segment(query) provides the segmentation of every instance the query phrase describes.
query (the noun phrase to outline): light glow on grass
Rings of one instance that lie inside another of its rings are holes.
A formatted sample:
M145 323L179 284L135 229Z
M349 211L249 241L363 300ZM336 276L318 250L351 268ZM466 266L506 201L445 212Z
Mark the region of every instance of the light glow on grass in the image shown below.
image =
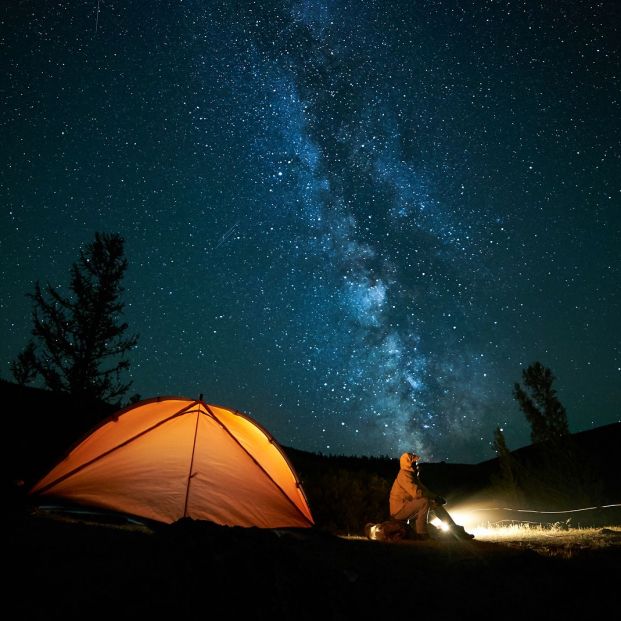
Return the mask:
M476 543L498 544L499 548L506 547L532 551L542 556L569 559L585 552L589 553L593 551L613 548L621 551L621 525L616 525L604 527L572 528L561 526L524 523L513 523L511 524L495 524L481 525L471 530L475 537L472 542L476 549ZM456 540L448 535L432 539L432 544L437 546L456 545L463 546L465 542ZM346 539L363 539L363 537L348 535ZM485 548L487 553L493 554L493 548ZM472 543L466 542L469 550Z
M541 541L573 542L578 543L608 535L621 537L621 527L593 528L569 528L554 525L544 526L540 524L517 523L502 525L492 524L475 528L473 532L478 540L485 541L522 541L526 542Z
M504 526L514 524L526 524L547 527L555 526L566 529L592 525L595 519L598 523L603 523L604 511L610 511L605 515L610 517L614 520L610 523L618 523L618 510L621 505L617 504L578 508L569 510L539 510L498 506L489 501L459 504L454 507L450 507L449 511L455 522L462 525L468 530L473 531L483 528L487 528L491 525Z

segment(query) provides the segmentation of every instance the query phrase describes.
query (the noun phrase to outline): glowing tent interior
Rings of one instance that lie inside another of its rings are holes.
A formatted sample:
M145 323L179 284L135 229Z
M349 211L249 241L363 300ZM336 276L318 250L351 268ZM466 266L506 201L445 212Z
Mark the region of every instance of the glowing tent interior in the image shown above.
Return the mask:
M273 437L253 419L237 411L181 397L161 397L137 403L107 419L79 443L29 491L38 500L52 500L113 511L170 524L184 517L210 521L221 525L268 528L312 527L314 523L303 489L291 464Z

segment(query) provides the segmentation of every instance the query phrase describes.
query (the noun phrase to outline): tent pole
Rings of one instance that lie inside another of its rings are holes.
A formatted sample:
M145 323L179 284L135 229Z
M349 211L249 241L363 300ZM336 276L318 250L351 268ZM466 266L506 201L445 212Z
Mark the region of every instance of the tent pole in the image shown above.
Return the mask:
M301 515L312 525L313 521L308 518L292 499L248 450L242 444L221 420L217 417L208 404L204 404L209 415L220 424L220 425L232 439L266 476L285 498L297 511ZM276 448L289 468L294 479L297 488L302 491L302 496L308 506L308 502L298 479L297 474L280 447L273 437L254 421L249 421L264 433L267 442ZM237 411L233 411L234 414L248 420L248 418Z
M178 411L164 419L138 433L134 436L104 452L87 462L68 472L39 489L31 490L30 493L39 494L45 493L54 486L81 471L115 451L127 445L173 419L184 414L199 402L194 401L189 405L184 407ZM93 433L110 423L114 419L110 418L97 427ZM76 444L76 448L89 436L85 436L80 443ZM64 458L67 459L71 452Z
M191 480L193 476L192 472L197 438L197 432L200 413L200 409L196 414L196 421L192 452L191 459L190 467L188 475L188 479L186 489L186 495L184 507L183 518L187 517L187 513L189 498L189 492Z

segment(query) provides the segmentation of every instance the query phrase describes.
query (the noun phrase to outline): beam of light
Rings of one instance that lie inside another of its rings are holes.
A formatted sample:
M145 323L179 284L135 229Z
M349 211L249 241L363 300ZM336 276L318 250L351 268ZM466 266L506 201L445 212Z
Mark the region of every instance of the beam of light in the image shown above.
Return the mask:
M450 526L445 522L436 517L430 521L430 524L441 530L445 532L449 532Z
M553 511L521 509L484 505L474 503L468 504L459 504L455 509L451 509L450 513L456 523L461 525L476 536L497 536L499 529L508 531L508 535L514 534L516 529L536 526L541 528L554 525L564 528L568 528L572 514L581 514L586 511L597 511L601 513L605 509L621 506L621 504L613 504L580 508L558 511ZM560 519L555 522L549 518L558 515ZM541 516L546 519L535 521L536 516Z

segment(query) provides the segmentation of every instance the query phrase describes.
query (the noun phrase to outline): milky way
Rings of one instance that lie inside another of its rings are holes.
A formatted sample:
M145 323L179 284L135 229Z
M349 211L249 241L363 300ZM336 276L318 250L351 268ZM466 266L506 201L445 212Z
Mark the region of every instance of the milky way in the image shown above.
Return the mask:
M621 365L619 318L620 167L618 10L591 2L577 8L565 1L548 8L518 2L229 2L150 3L130 8L112 2L95 9L58 1L52 8L24 7L4 10L3 37L9 50L4 196L2 321L9 340L1 346L6 366L27 340L29 325L28 293L36 279L65 284L68 265L97 229L124 234L130 266L126 284L127 320L141 338L132 358L133 388L144 398L164 393L196 396L252 414L285 445L328 453L395 455L413 449L428 459L474 462L493 457L490 444L495 426L502 425L514 447L528 442L528 429L510 393L523 368L537 359L554 370L572 431L619 420Z

